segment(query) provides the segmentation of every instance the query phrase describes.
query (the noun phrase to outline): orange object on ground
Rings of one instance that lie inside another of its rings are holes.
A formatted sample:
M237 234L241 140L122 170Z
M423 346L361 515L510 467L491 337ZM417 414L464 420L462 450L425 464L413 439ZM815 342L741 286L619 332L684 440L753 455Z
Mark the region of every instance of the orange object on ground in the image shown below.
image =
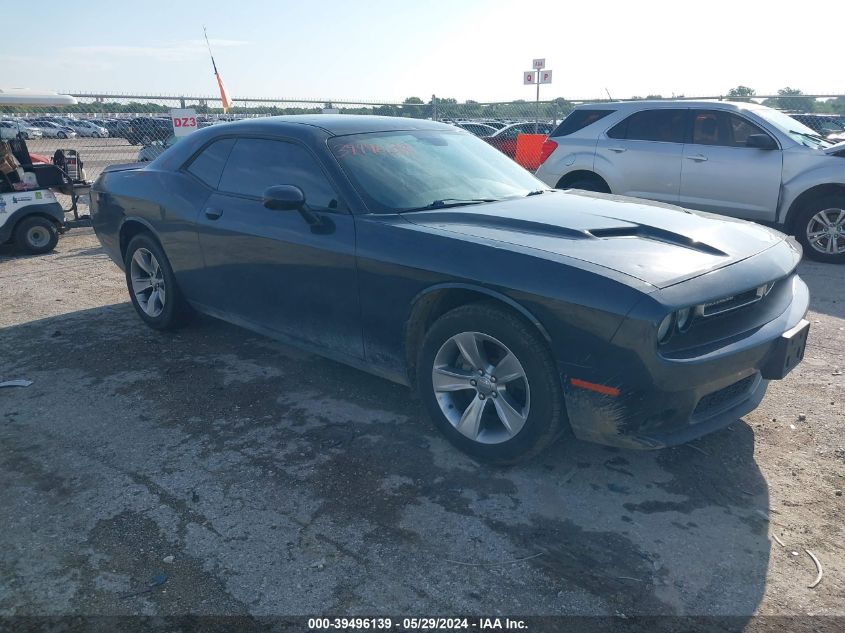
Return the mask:
M539 167L540 163L541 148L547 136L543 134L518 134L516 141L516 148L515 161L520 165L529 170L535 170Z

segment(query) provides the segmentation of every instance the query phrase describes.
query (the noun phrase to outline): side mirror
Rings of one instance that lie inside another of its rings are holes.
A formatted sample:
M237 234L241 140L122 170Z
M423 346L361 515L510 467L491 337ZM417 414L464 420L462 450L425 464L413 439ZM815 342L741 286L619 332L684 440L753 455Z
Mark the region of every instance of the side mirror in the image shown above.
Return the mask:
M746 140L746 147L747 147L765 150L774 150L778 148L776 142L768 134L750 134Z
M321 224L321 218L312 211L306 203L304 192L298 186L292 185L279 185L266 188L263 197L263 206L269 209L283 211L298 211L304 220L310 225L315 226Z
M269 209L284 211L299 211L305 204L305 197L304 193L299 187L292 185L280 185L270 187L264 192L263 199L263 205Z

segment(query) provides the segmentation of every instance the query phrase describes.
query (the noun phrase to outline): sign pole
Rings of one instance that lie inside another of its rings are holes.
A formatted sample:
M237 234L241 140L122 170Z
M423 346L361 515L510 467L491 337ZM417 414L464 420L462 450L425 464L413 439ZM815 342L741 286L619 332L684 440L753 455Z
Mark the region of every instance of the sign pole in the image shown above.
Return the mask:
M528 85L532 83L536 83L536 104L535 127L535 134L539 134L539 121L541 116L540 93L540 83L551 83L552 79L552 70L544 72L545 64L545 58L533 59L532 65L534 70L523 73L523 81L524 85Z

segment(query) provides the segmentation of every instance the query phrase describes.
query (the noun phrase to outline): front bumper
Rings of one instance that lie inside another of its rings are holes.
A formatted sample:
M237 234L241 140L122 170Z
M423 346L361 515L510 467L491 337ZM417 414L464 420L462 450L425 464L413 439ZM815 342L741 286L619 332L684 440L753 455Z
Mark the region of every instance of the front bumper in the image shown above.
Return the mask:
M757 407L765 395L772 366L782 353L782 335L802 325L809 303L809 291L797 274L790 279L792 299L786 310L774 319L719 349L700 356L668 359L655 354L633 356L630 350L621 350L616 358L606 358L589 368L564 364L560 365L568 415L572 429L578 438L598 443L628 448L655 449L680 444L725 427ZM611 387L614 395L589 390L572 384L572 377Z

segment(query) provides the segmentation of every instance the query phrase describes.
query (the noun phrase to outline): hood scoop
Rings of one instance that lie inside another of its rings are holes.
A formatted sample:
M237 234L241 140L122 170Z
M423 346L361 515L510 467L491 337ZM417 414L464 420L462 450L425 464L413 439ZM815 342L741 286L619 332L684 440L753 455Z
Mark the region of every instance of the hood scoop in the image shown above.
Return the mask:
M465 212L449 211L425 211L405 215L406 219L418 223L423 222L431 226L446 228L457 226L470 226L480 228L496 229L530 235L571 239L589 239L592 235L586 231L536 220L529 220L513 217L490 215L476 212L469 214Z
M694 240L689 237L653 226L637 225L602 228L589 230L589 234L597 238L635 238L646 239L691 249L707 254L717 256L727 256L727 253L707 244Z

